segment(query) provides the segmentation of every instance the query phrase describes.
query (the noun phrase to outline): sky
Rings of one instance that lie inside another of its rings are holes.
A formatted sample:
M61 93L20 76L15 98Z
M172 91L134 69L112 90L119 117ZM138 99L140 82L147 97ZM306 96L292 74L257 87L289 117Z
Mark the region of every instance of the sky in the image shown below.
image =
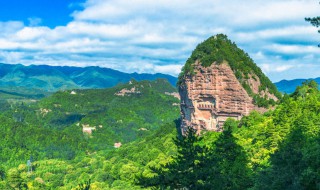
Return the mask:
M164 73L177 76L196 45L210 37L219 33L224 33L242 49L247 52L268 77L274 82L284 79L309 78L320 77L320 50L317 46L320 42L320 35L315 27L304 21L305 17L320 16L320 6L318 0L197 0L54 0L1 0L0 5L0 62L12 64L37 65L43 64L57 66L97 66L111 68L125 72L152 73Z

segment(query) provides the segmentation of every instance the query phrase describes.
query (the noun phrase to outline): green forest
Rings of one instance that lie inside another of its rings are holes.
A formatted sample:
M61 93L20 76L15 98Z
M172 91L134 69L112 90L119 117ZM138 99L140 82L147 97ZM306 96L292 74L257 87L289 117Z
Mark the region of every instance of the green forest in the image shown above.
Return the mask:
M224 131L221 133L208 132L200 136L195 135L195 131L191 129L188 132L188 136L182 137L177 137L174 141L177 148L177 154L172 157L172 161L166 164L162 164L158 167L149 167L154 172L154 176L150 177L140 176L139 183L145 187L156 187L160 189L255 189L320 189L320 164L319 160L320 152L320 93L318 89L318 85L313 81L307 81L290 96L285 96L275 110L266 113L262 115L254 111L248 116L239 121L228 119L224 126Z
M317 83L310 81L306 82L290 95L285 95L275 109L262 114L254 112L240 121L228 120L225 124L223 133L205 132L198 137L191 128L186 137L179 134L179 106L175 105L180 101L166 92L176 92L174 88L165 80L138 82L134 81L105 90L86 90L60 91L35 103L2 103L1 121L0 189L195 189L320 189L320 94ZM120 97L115 94L124 88L128 89L134 87L141 92ZM98 127L91 134L83 133L82 124ZM116 141L123 144L119 149L112 146ZM32 162L31 166L27 164L28 159ZM42 109L51 110L47 112Z
M177 91L167 80L161 79L153 81L144 81L138 82L132 79L129 83L106 89L60 91L48 97L35 102L26 100L6 101L1 101L0 129L1 133L0 146L1 152L0 161L0 189L69 189L76 188L83 182L91 181L93 190L95 184L99 184L95 189L102 189L115 181L120 180L119 176L122 170L122 164L117 164L112 173L118 176L111 176L106 172L103 165L107 160L109 166L114 165L117 160L107 158L115 154L114 142L123 144L122 150L132 142L144 140L163 131L159 131L161 126L179 117L179 100L170 94ZM124 89L129 90L134 88L135 92L122 95L117 94ZM93 128L91 134L83 132L83 128ZM32 173L30 168L27 164L28 159L32 161ZM121 163L126 163L123 155ZM93 178L92 174L98 175ZM158 155L159 151L153 154ZM149 156L146 153L143 157Z

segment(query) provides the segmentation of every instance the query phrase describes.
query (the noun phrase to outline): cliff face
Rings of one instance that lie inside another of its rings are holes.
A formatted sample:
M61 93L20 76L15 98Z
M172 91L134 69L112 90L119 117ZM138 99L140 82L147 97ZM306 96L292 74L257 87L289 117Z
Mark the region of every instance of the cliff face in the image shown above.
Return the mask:
M194 68L197 73L192 76L189 75L184 77L182 83L179 88L181 99L182 131L186 131L186 127L190 126L198 130L199 133L202 130L222 131L222 126L226 119L230 117L236 119L240 119L244 115L248 115L250 111L254 109L251 97L247 93L236 78L229 65L225 62L221 64L213 64L209 67L204 67L197 61Z
M267 107L272 106L278 99L279 93L275 87L267 77L262 72L245 52L240 49L224 35L218 35L210 38L197 46L188 60L179 77L179 91L181 99L181 113L182 121L181 128L183 133L189 127L193 127L199 132L203 130L222 131L224 122L229 118L233 118L239 120L244 116L249 114L253 110L257 110L261 112L265 111Z

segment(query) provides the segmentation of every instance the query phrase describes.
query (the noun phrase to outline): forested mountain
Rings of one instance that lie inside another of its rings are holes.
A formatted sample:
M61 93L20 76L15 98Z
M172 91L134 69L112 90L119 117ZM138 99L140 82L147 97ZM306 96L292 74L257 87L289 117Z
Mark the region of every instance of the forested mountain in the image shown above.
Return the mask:
M274 105L277 100L281 98L281 95L274 84L270 80L254 62L245 51L241 49L224 34L219 34L209 38L197 45L183 67L178 80L180 87L185 86L185 82L190 80L193 81L200 77L196 73L202 73L205 75L218 75L211 78L215 79L219 76L230 75L219 84L226 85L221 88L229 88L230 86L226 84L233 78L238 82L250 97L252 97L254 104L260 107L267 107L270 105ZM217 81L209 80L205 80L201 79L200 83L217 83ZM207 72L205 68L209 68ZM231 70L231 73L227 70Z
M91 179L87 165L91 163L91 158L98 156L100 167L106 160L100 160L100 156L104 156L115 149L115 143L125 145L133 141L143 141L148 136L157 133L161 133L160 126L179 117L178 99L175 95L176 89L167 81L163 79L152 81L144 81L138 82L132 79L129 83L118 85L110 89L72 90L60 91L37 102L1 102L0 125L0 134L2 134L0 141L0 163L0 189L25 187L39 189L58 189L64 185L64 189L69 189L82 181ZM28 175L26 162L31 159L33 160L33 173ZM98 166L90 167L92 172L99 176L99 181L105 178L106 174L96 173ZM103 154L96 155L101 150ZM65 175L70 171L70 175ZM80 169L82 174L78 173ZM126 159L122 157L118 159Z
M225 132L207 132L198 137L191 130L185 138L179 134L176 127L180 126L179 121L175 120L179 115L178 107L171 105L179 101L164 92L170 92L168 83L150 82L136 82L105 90L81 90L60 92L33 105L16 105L13 111L9 110L1 115L1 162L2 160L0 187L4 189L14 187L33 189L83 189L87 186L91 189L149 189L155 187L161 189L171 188L208 189L317 189L320 179L319 170L320 130L319 126L320 118L320 93L315 82L305 83L290 96L285 96L276 108L262 115L257 112L253 112L240 121L228 120L225 124ZM139 114L143 110L151 110L153 114L149 115L144 119L154 117L153 121L144 120L145 126L148 130L138 130L128 122L138 123L141 127ZM57 118L64 118L72 113L82 113L87 105L90 111L84 113L83 118L71 119L69 124L56 121L53 113L62 114ZM96 125L102 124L105 119L107 123L89 135L81 131L82 127L76 123ZM98 101L105 104L107 110L102 111L92 99L94 92L109 97L112 93L113 100L101 97ZM125 88L128 89L133 86L140 87L141 93L131 94L127 96L114 96L118 92ZM124 128L107 124L121 114ZM135 137L128 140L119 148L113 148L111 143L121 141L124 136ZM26 163L32 154L33 171L29 173ZM139 103L139 107L125 106L126 99L134 104ZM47 113L38 111L42 108L49 108L53 110ZM152 86L143 91L141 86ZM79 105L78 109L73 108L75 102ZM83 183L83 188L80 188L79 183Z
M320 84L320 76L319 78L311 79L300 79L286 80L282 80L278 82L274 83L277 87L280 92L289 94L294 92L297 87L298 86L303 85L301 84L307 80L313 80Z
M174 87L177 79L173 76L157 73L159 74L146 74L130 73L132 74L125 73L111 69L98 67L74 67L64 66L62 67L58 66L36 65L25 66L20 64L15 65L9 64L0 64L0 88L7 87L25 87L35 89L40 89L44 91L54 92L58 90L70 89L74 89L76 88L81 89L104 88L111 87L121 83L127 83L132 78L138 81L145 80L154 80L158 78L166 78Z

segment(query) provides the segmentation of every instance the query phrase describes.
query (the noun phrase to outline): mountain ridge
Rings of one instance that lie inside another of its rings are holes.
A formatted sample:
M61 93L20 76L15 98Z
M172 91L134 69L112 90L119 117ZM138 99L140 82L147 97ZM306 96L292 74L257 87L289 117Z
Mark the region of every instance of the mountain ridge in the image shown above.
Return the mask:
M145 80L154 80L158 78L164 78L168 80L171 85L175 86L177 79L170 75L158 73L154 74L140 73L142 74L134 73L126 73L108 68L104 68L96 66L84 67L62 66L34 65L27 66L20 64L10 64L0 63L0 87L25 87L53 92L58 90L75 89L107 88L112 87L120 83L128 83L132 78L138 81Z
M299 86L304 82L308 80L315 80L319 85L320 83L320 77L316 78L302 79L297 79L287 80L285 79L274 83L277 87L280 92L289 94L294 92L297 86Z
M54 92L58 90L73 89L88 89L92 88L95 89L112 87L120 83L126 83L132 78L138 81L145 80L154 80L158 78L164 78L168 80L172 86L176 86L178 78L170 75L159 73L152 74L144 73L126 73L108 68L104 68L96 66L82 67L64 66L32 65L26 66L22 64L10 64L0 63L0 85L1 93L8 94L15 94L24 97L24 93L20 91L17 93L17 88L27 89L26 97L42 97L47 94L46 92ZM290 94L303 82L307 80L314 80L320 84L320 76L319 78L283 80L274 83L280 92ZM30 96L30 90L35 91ZM49 76L44 76L49 74Z

